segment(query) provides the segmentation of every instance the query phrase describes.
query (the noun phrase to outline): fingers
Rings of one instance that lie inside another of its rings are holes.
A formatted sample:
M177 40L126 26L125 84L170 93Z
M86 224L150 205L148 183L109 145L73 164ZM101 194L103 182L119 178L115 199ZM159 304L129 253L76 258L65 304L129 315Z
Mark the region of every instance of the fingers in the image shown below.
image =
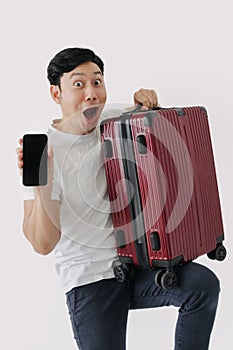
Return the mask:
M20 145L20 147L16 148L16 152L18 155L18 151L19 152L22 150L23 140L21 137L18 141L18 142Z
M24 139L20 138L19 141L18 141L21 147L19 147L16 149L17 159L18 162L17 165L20 170L22 170L23 166L23 152L22 148L23 140Z
M142 88L140 89L134 93L134 103L136 104L140 104L146 107L150 108L154 108L158 106L158 97L156 92L154 91L156 90L144 89Z

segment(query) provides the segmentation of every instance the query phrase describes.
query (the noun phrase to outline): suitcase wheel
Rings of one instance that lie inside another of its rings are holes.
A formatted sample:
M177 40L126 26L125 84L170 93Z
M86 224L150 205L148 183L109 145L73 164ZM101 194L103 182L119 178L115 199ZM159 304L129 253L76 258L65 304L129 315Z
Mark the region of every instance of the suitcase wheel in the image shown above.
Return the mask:
M157 286L162 287L161 284L161 278L164 272L164 270L158 270L155 275L155 282Z
M226 248L221 244L223 243L219 243L216 247L215 249L208 253L207 254L208 258L212 260L223 261L226 257L227 253Z
M120 266L115 266L113 270L114 270L115 277L117 281L121 283L125 281L127 277L127 272L122 265L118 265Z
M113 269L116 280L121 283L125 281L128 277L129 278L131 273L130 269L127 264L122 264L122 263L118 261L114 263Z
M174 288L177 286L177 282L178 282L176 273L169 271L160 270L156 273L155 278L155 282L158 286L163 288L164 289L169 290Z

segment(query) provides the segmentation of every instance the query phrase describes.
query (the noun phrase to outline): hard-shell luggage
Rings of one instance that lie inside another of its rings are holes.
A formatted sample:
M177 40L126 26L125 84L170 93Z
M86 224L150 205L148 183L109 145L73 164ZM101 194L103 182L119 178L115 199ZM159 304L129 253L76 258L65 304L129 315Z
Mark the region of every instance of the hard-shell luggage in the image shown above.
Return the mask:
M221 261L226 257L226 250L223 244L224 234L219 195L207 113L204 107L196 107L164 108L146 111L138 110L125 113L118 117L105 120L101 122L101 134L106 174L115 236L120 263L118 262L114 268L116 277L120 282L125 279L130 266L135 265L143 269L157 270L155 281L160 286L166 289L171 289L177 285L177 276L173 270L174 266L190 261L206 253L209 258Z

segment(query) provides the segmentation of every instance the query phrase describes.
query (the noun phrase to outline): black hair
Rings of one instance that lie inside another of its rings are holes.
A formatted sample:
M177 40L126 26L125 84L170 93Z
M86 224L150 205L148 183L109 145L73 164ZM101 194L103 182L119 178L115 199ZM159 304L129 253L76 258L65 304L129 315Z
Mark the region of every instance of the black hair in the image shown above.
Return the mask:
M51 85L58 85L60 88L60 79L63 74L71 71L78 66L86 62L91 62L95 63L99 67L102 74L104 74L104 64L100 57L97 56L92 50L85 48L79 48L73 47L75 48L68 48L58 52L50 62L47 69L47 76L49 81Z

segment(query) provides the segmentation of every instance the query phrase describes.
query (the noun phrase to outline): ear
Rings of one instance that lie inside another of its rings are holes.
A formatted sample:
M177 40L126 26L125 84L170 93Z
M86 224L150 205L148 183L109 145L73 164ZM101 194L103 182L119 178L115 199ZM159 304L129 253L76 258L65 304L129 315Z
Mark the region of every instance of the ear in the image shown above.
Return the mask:
M50 92L51 96L56 103L59 104L60 104L61 93L60 89L58 85L51 85L50 88Z

